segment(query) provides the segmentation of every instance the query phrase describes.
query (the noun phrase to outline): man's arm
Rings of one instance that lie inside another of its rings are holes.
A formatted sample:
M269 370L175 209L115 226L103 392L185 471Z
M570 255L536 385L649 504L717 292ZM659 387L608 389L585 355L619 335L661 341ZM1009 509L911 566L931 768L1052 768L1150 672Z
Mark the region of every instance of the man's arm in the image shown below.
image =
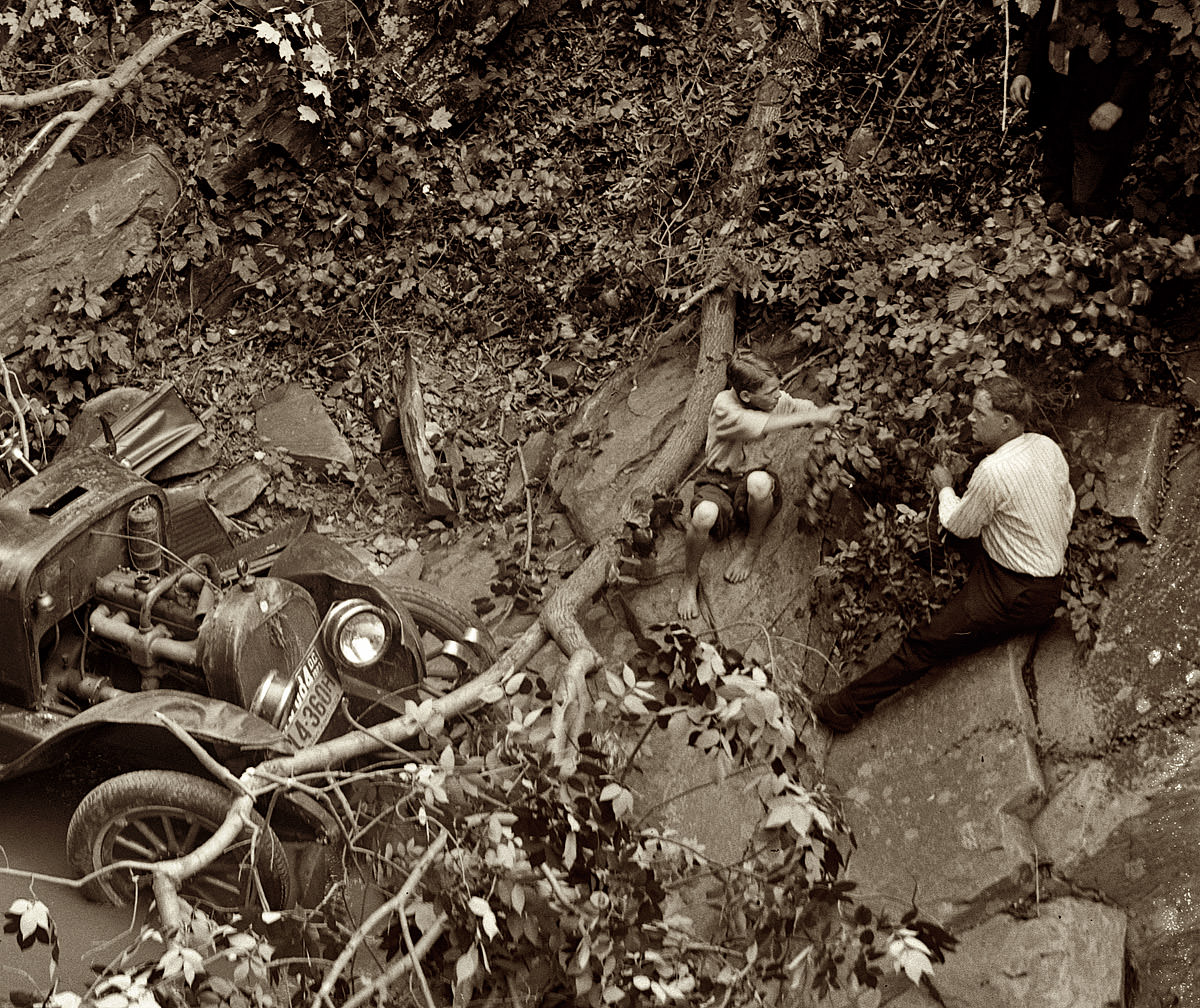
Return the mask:
M949 470L939 465L931 469L931 480L937 489L939 521L945 529L960 538L973 538L978 536L994 515L996 506L994 488L985 467L977 467L962 498L958 497L952 488Z
M1012 69L1012 75L1009 86L1009 96L1019 108L1027 108L1032 96L1033 88L1032 79L1038 72L1037 64L1044 60L1048 44L1048 33L1055 0L1044 0L1038 11L1027 25L1021 44L1017 50Z

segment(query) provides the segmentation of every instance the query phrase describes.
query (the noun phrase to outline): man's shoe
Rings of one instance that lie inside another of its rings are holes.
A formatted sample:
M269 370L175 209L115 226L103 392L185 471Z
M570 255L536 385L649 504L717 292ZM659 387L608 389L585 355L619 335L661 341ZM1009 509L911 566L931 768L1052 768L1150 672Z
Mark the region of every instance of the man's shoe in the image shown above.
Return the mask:
M826 694L816 698L812 705L812 711L817 720L831 732L835 734L843 734L852 730L857 723L858 718L845 714L834 705L831 699L832 695Z

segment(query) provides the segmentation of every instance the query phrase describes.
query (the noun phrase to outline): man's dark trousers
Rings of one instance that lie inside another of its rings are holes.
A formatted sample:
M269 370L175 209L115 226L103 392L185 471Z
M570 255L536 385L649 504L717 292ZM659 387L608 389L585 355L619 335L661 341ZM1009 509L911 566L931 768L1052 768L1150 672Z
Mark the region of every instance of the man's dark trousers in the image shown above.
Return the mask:
M1037 577L1008 570L981 550L965 584L928 622L912 631L891 657L834 693L817 702L817 716L834 730L848 730L858 719L872 711L876 705L924 675L933 666L999 642L1021 632L1038 629L1050 621L1059 603L1064 576Z

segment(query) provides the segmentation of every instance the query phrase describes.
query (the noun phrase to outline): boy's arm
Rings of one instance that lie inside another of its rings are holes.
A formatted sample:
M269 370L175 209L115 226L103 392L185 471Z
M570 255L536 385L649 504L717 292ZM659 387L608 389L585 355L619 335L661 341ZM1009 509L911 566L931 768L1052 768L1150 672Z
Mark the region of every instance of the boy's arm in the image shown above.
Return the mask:
M835 406L817 407L809 401L789 398L786 411L777 410L769 413L740 406L714 405L713 416L715 433L720 438L733 441L747 441L756 440L769 434L801 427L831 425L839 419L843 411L842 407Z
M844 408L834 405L816 407L809 403L807 408L784 414L773 413L769 415L763 431L764 435L783 430L793 429L805 426L830 426L841 417Z

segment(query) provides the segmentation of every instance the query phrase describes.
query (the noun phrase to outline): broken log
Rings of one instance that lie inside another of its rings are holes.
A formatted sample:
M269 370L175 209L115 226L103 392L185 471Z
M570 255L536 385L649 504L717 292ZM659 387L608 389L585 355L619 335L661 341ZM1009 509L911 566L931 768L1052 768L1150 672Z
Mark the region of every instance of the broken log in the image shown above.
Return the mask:
M433 517L457 517L458 510L453 487L437 482L438 459L425 434L426 421L418 375L411 351L411 345L406 341L400 371L393 370L393 391L396 398L401 439L413 477L415 488L425 510Z

